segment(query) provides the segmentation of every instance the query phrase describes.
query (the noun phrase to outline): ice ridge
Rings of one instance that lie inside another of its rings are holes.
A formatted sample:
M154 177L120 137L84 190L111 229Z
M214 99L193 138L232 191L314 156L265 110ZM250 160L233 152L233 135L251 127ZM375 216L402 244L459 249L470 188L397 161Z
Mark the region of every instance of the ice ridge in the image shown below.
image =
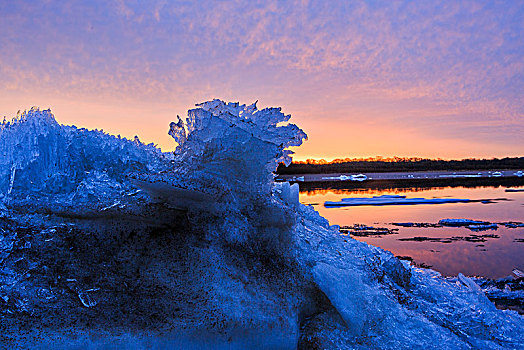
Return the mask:
M74 126L66 126L58 124L50 110L42 110L34 107L9 121L4 121L0 126L0 197L5 201L23 202L29 195L28 203L49 199L57 206L68 203L76 205L90 204L81 199L87 200L89 190L100 201L107 202L115 199L128 188L125 182L126 175L135 172L148 173L167 169L169 161L161 151L152 144L146 145L140 142L137 137L133 140L108 135L102 131L81 129ZM91 190L98 186L96 191Z

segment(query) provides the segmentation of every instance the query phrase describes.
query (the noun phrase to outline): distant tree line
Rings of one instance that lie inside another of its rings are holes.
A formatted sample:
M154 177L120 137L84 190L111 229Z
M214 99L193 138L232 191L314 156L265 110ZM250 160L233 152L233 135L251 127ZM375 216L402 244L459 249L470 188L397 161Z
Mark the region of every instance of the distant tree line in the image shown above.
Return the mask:
M295 174L341 173L387 172L424 171L449 171L472 170L524 170L524 157L513 157L486 159L474 159L452 160L413 158L401 158L399 157L387 158L376 157L367 159L337 159L331 162L323 160L315 160L309 159L304 162L293 162L288 168L283 164L279 165L277 171L278 175Z

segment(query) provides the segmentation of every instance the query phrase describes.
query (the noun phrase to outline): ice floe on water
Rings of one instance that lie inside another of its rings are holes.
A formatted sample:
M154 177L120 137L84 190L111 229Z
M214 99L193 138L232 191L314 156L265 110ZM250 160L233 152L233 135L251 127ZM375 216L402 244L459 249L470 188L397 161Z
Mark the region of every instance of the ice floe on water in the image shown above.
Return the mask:
M505 189L505 192L524 192L524 188L517 189L507 188L509 189Z
M418 222L395 222L390 224L394 226L405 227L428 228L437 228L445 226L448 227L464 227L474 231L476 230L480 230L497 229L499 225L503 226L507 228L517 228L524 227L524 223L517 221L495 222L468 219L460 218L454 218L452 219L448 218L439 220L438 223Z
M443 198L433 198L429 199L423 198L406 198L406 196L398 195L379 195L381 196L365 197L359 197L344 198L340 201L327 201L323 204L327 207L353 206L372 205L407 205L430 204L459 203L466 203L472 201L469 199Z
M500 225L509 228L515 228L524 227L524 223L516 221L502 222L495 222L483 221L468 219L442 219L437 223L442 226L457 227L465 227L473 231L496 230Z
M381 196L365 197L357 197L343 198L339 201L325 201L323 206L327 207L361 206L375 206L398 205L414 205L435 204L458 203L473 203L480 202L483 204L487 204L496 203L497 201L506 200L505 198L489 199L480 199L474 200L470 199L450 198L408 198L402 195L379 195Z
M364 174L359 174L347 175L341 174L343 175L336 176L332 176L322 177L322 180L337 181L356 181L360 182L364 181L368 179L368 176Z
M394 228L392 229L384 227L376 227L358 224L350 226L344 226L340 227L340 232L344 234L348 234L352 236L359 236L363 237L370 236L378 236L394 234L398 234L398 229Z
M169 132L179 144L173 158L152 146L95 132L59 125L48 111L31 110L0 129L0 150L9 156L1 159L1 191L7 217L0 219L0 285L1 341L9 347L105 348L111 345L126 348L321 348L344 349L452 348L460 349L483 348L503 349L524 347L524 320L516 311L498 311L482 289L471 288L475 282L464 275L459 283L447 280L434 271L415 267L394 257L391 253L345 236L312 208L298 203L298 185L273 182L278 162L290 163L289 146L299 146L307 135L295 125L286 123L290 117L277 108L258 109L256 104L246 105L215 100L200 104L188 112L188 118L171 123ZM387 196L374 201L405 202L407 198Z
M478 178L482 177L482 173L472 174L459 174L453 173L455 174L445 174L439 175L439 177L444 178Z
M489 224L488 222L475 220L468 219L464 219L460 218L462 219L443 219L439 221L439 224L445 226L450 226L457 227L461 226L478 225Z

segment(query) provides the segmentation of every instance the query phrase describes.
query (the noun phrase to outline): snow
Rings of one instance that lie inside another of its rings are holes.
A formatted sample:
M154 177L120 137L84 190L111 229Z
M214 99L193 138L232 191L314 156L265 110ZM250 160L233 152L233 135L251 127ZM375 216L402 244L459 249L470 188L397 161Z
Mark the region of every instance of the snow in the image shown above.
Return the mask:
M454 348L524 348L524 319L515 312L497 310L482 292L472 289L474 281L462 275L460 284L450 282L431 270L416 268L395 258L391 253L345 236L310 206L298 203L298 184L274 183L274 172L279 162L290 163L290 146L299 146L307 135L278 108L257 109L256 103L249 105L212 100L198 105L188 112L188 118L171 123L169 131L179 145L172 160L153 147L102 133L58 125L50 112L33 109L0 128L1 176L0 185L7 211L32 201L48 208L51 214L41 215L30 206L21 218L13 211L6 222L0 221L1 239L0 297L8 302L0 306L6 333L14 347L46 346L71 347L102 347L115 342L124 347L167 347L175 339L186 348L202 346L218 348L331 348L335 349ZM79 213L90 209L105 213L129 209L128 215L119 218L71 220L52 209L69 205ZM409 199L398 195L370 198L345 199L340 203L398 203L415 202L433 203L438 199ZM467 226L484 223L462 219L449 219L442 224ZM19 323L31 314L31 329L20 333ZM107 318L116 310L127 317ZM28 265L39 272L27 278ZM63 327L48 328L54 321Z

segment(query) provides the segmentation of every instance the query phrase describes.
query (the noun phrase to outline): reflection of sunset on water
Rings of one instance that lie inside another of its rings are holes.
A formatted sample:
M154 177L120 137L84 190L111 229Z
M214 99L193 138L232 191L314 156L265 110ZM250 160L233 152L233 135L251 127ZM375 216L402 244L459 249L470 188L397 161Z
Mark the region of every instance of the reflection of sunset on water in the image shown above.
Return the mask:
M302 204L317 203L314 207L320 214L328 219L330 223L343 226L347 225L360 224L399 228L399 234L388 235L379 237L357 237L355 238L391 251L398 256L410 256L416 263L429 265L445 275L455 275L459 272L469 275L479 275L496 278L508 276L515 267L524 268L524 243L514 242L516 238L524 238L524 228L507 228L500 224L498 229L475 233L463 227L419 228L387 225L394 222L421 222L436 223L443 218L465 218L493 222L524 221L524 192L505 192L503 187L479 187L413 188L374 189L361 188L352 190L335 189L302 191L300 195ZM338 201L342 198L369 197L383 195L393 195L401 193L407 197L440 198L496 199L508 198L491 204L473 203L454 203L431 205L358 206L353 207L327 208L322 205L326 201ZM438 238L462 237L474 234L490 234L495 233L500 238L486 238L485 242L454 241L450 243L433 242L399 241L399 238L425 237Z
M347 189L333 189L331 188L327 190L323 189L308 189L302 190L301 188L301 193L306 196L322 195L328 192L339 195L347 195L347 197L357 197L361 195L372 196L377 196L387 194L397 194L412 193L423 192L428 190L428 188L414 187L409 187L405 188L394 188L382 189L364 188L352 189L349 193ZM439 189L439 187L429 187L432 189Z

